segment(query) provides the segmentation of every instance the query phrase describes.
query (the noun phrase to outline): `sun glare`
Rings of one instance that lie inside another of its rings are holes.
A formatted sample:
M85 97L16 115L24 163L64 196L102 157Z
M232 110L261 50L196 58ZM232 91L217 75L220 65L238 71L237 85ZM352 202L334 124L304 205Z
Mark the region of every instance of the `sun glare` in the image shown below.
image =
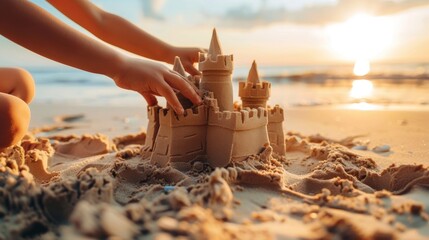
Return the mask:
M382 108L378 105L368 103L364 102L359 102L361 103L354 103L347 106L348 109L357 110L365 111L372 110L377 110Z
M386 18L380 17L374 17L361 13L355 15L344 23L336 24L327 27L327 33L330 39L332 49L339 54L340 54L343 59L355 61L358 59L365 59L369 61L373 60L378 57L391 45L392 37L392 24Z
M369 73L370 69L370 62L368 60L364 59L359 59L355 62L353 71L356 76L363 76Z
M362 99L367 98L372 95L373 88L373 84L371 81L364 79L360 79L362 80L354 80L352 84L352 87L350 91L349 96L356 99Z

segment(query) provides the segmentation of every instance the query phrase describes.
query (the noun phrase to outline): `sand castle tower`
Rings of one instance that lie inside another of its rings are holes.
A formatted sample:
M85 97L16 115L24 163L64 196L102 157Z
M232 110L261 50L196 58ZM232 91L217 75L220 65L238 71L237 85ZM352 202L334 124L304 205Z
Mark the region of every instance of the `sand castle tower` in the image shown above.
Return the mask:
M271 85L269 82L260 80L257 68L256 62L254 60L253 62L247 78L247 82L239 82L239 95L242 100L242 107L245 108L247 107L252 108L256 108L260 107L267 108L267 101L270 97Z
M220 112L226 110L233 111L233 95L232 82L233 60L233 55L223 55L219 41L217 35L215 28L213 32L210 45L209 50L207 54L200 54L199 59L199 69L202 73L202 78L200 84L200 89L205 90L209 92L213 92L215 98L217 99Z
M268 110L268 121L267 128L270 144L273 148L274 152L281 155L285 155L285 140L283 128L284 116L284 112L281 107L277 105L272 108L267 106L267 101L270 96L271 87L271 83L265 81L261 81L258 73L256 61L253 61L252 66L249 72L246 82L239 82L239 95L242 100L242 108L263 108Z
M267 129L270 142L270 144L272 147L274 152L275 152L280 155L285 155L286 151L285 136L284 137L283 123L285 118L284 115L284 110L279 105L275 105L274 108L268 108L268 122Z

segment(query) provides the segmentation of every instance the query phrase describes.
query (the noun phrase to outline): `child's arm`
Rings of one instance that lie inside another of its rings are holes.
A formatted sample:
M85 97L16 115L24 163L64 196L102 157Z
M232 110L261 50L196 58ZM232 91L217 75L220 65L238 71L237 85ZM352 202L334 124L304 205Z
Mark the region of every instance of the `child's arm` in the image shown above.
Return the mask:
M200 74L198 70L193 67L193 63L198 62L198 53L205 50L198 48L181 48L172 46L152 36L128 21L118 16L102 10L87 0L47 0L55 7L64 14L96 36L106 42L141 56L172 64L175 56L179 56L185 68L190 74L195 75ZM128 4L124 2L123 4Z
M0 0L0 33L11 40L41 55L56 61L84 70L95 73L103 74L114 79L118 86L138 92L144 96L150 106L157 103L154 95L163 95L177 113L182 113L183 109L172 88L179 90L195 104L199 104L201 99L192 87L180 76L159 63L130 58L114 50L110 47L79 32L64 24L45 11L29 1L19 0Z

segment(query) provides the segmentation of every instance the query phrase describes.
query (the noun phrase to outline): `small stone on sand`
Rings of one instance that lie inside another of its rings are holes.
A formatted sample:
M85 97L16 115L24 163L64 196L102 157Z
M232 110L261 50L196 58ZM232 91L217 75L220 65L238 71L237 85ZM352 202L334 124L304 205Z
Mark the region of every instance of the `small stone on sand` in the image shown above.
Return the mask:
M365 145L357 145L351 148L354 150L360 150L364 151L368 150L368 147Z
M390 150L390 146L388 145L380 145L382 146L377 146L372 149L374 153L375 152L378 153L382 153L389 152Z

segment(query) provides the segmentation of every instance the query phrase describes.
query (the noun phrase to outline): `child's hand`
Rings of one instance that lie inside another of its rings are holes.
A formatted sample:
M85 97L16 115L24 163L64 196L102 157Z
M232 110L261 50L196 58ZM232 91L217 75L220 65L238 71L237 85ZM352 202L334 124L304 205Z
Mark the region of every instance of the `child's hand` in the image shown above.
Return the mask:
M113 78L117 86L126 89L133 90L140 93L146 100L149 106L157 104L157 101L154 95L157 95L165 97L168 103L172 106L176 113L183 114L184 110L179 101L175 93L175 89L179 91L187 98L195 104L201 104L202 100L195 90L184 78L174 71L161 64L151 61L133 58L126 58L119 68L119 72Z
M175 56L179 56L184 68L189 74L194 75L201 75L200 71L199 71L194 67L194 63L198 62L200 52L204 53L207 52L207 49L199 48L176 47L175 47L173 47L171 51L171 55L169 59L168 63L173 64Z

